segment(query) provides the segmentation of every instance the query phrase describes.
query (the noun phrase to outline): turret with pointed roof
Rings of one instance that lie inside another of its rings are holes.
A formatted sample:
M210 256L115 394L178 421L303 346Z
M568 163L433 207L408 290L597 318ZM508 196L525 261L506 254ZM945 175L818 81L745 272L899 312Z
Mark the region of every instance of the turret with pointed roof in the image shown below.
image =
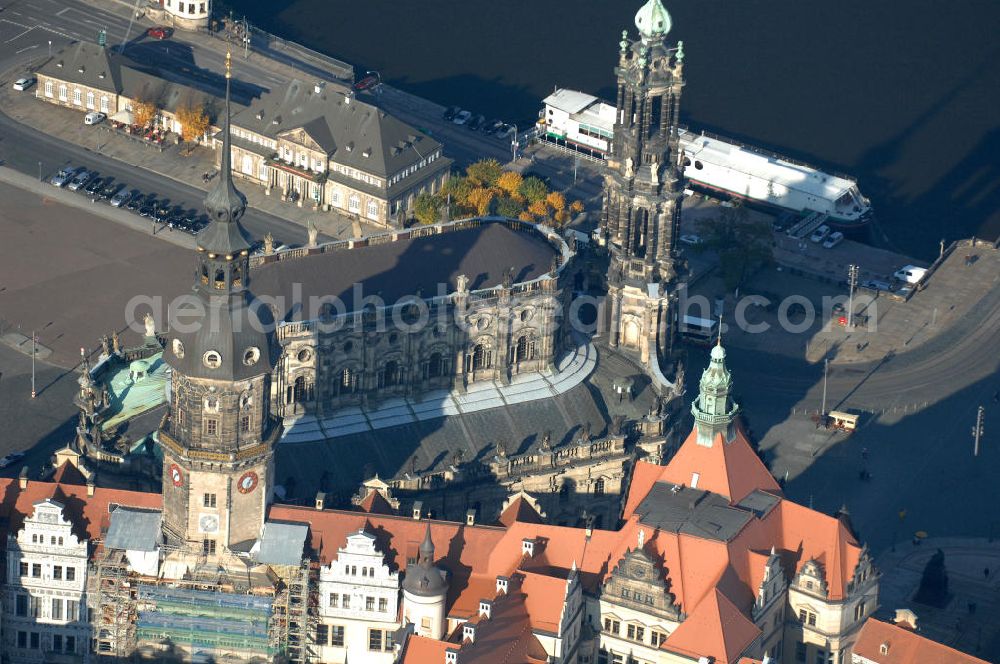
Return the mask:
M722 434L726 443L732 441L735 434L734 424L738 410L738 405L731 401L730 394L732 383L732 377L725 365L726 352L722 345L720 336L718 343L712 348L710 366L704 371L700 382L699 395L691 406L697 432L697 443L710 446L717 435Z

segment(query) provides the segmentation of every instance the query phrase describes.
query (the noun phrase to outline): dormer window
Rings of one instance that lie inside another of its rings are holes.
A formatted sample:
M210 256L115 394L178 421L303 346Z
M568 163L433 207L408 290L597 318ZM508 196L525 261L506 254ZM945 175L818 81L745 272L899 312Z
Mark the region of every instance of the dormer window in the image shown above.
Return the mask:
M888 642L885 642L880 645L880 654L883 655L888 655L890 647Z

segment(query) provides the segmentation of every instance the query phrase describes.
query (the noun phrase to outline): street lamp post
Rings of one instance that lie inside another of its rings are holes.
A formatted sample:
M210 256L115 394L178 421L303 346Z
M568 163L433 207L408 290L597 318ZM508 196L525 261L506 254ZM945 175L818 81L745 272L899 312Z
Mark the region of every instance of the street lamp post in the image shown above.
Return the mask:
M38 162L39 170L39 180L41 183L42 179L42 162L40 161Z
M984 431L984 407L980 405L977 410L976 423L972 430L974 441L974 456L978 457L981 437Z
M51 57L52 53L51 55L52 40L48 40L48 56Z
M36 399L35 367L36 343L37 339L34 329L32 332L32 377L31 398Z
M859 272L859 267L855 264L851 264L848 269L849 283L849 295L847 327L849 329L854 327L853 306L853 299Z
M823 389L822 404L821 415L825 417L826 415L827 389L827 383L828 367L829 359L825 357L824 362L824 374Z
M512 161L516 161L517 157L517 145L518 129L516 123L514 126L514 132L511 143L513 156Z

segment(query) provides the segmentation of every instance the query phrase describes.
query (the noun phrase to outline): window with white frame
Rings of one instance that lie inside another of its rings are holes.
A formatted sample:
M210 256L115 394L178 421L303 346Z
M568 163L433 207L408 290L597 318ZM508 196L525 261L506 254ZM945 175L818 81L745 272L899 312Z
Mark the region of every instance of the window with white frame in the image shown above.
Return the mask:
M77 105L82 105L82 91L78 88L74 88L73 95L73 103Z
M258 176L260 180L268 181L269 176L268 167L265 161L261 160L259 164Z
M253 160L251 156L245 153L242 157L241 169L243 173L249 176L253 176Z
M334 188L331 193L331 204L337 207L341 207L342 204L340 191Z
M102 96L100 100L100 108L101 112L106 113L110 112L110 104L108 96Z
M355 213L360 211L360 198L356 194L352 194L349 199L348 210Z
M44 93L46 97L53 97L53 84L51 80L46 80L44 84Z
M64 84L60 84L58 90L58 97L60 101L67 101L67 86Z
M377 202L373 200L370 200L367 205L367 216L373 220L378 218L379 207Z

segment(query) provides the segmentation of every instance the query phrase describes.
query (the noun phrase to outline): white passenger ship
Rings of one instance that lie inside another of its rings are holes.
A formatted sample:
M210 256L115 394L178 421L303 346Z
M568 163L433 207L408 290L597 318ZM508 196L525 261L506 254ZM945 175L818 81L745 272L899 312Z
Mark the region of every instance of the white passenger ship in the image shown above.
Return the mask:
M685 175L691 185L729 197L736 197L804 215L814 212L827 216L829 223L843 227L861 226L871 219L870 201L860 193L856 180L844 175L831 174L776 154L741 144L734 140L681 128L680 143L685 153ZM539 134L541 138L602 160L610 152L616 108L593 96L577 91L559 89L545 99L539 122Z

